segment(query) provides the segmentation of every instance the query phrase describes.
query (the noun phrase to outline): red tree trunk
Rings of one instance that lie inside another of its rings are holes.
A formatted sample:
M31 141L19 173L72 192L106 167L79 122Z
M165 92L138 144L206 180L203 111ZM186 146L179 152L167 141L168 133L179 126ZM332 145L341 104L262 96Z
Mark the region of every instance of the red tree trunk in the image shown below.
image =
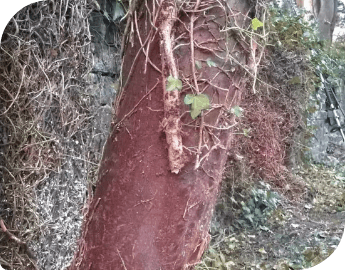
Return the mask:
M198 262L209 242L208 230L232 135L233 120L229 120L228 110L239 103L241 88L245 83L241 78L241 68L232 64L228 55L233 50L239 50L233 39L227 37L227 32L220 31L226 24L226 5L222 6L216 1L212 2L190 3L190 7L182 7L186 11L178 11L175 1L162 1L161 6L154 6L150 0L149 12L146 5L137 6L130 19L129 36L123 64L123 78L124 90L120 100L116 124L111 136L107 142L99 175L99 181L86 218L83 235L77 255L70 269L122 269L151 270L188 269ZM212 107L194 120L190 117L189 107L183 103L184 95L189 94L207 93ZM180 78L183 83L182 91L167 91L166 87L168 75ZM238 24L243 23L242 15L233 10ZM243 4L242 13L248 8ZM194 61L199 61L196 69ZM193 40L193 48L189 40Z

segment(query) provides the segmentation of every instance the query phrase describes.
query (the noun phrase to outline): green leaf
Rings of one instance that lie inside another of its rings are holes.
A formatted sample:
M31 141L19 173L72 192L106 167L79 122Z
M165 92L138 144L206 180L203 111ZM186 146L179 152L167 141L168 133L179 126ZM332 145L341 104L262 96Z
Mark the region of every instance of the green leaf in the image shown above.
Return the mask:
M247 213L249 214L251 211L247 206L242 206L242 210Z
M217 67L216 63L210 59L207 59L206 62L209 67Z
M204 94L197 95L191 94L187 94L184 99L184 103L187 105L190 105L191 103L191 117L194 119L202 113L200 112L204 109L209 109L210 105L210 102L208 96Z
M202 63L200 61L196 60L195 61L195 65L197 69L201 69L202 67Z
M209 109L210 104L208 96L204 94L200 94L200 95L195 96L193 102L192 107L196 109Z
M260 224L259 228L264 231L269 231L269 228L265 226L261 226Z
M187 105L192 104L194 99L195 95L191 94L187 94L184 99L184 103Z
M247 129L243 129L243 135L247 137L251 137L249 135L249 131L251 130Z
M250 221L251 224L254 224L253 217L253 215L251 214L247 214L249 215L244 215L245 218L249 221Z
M267 253L263 247L258 250L261 254L267 254Z
M243 109L242 108L238 106L233 106L235 107L231 108L231 113L235 114L235 116L240 117L242 116Z
M301 84L301 80L299 76L296 76L292 78L287 82L291 85Z
M208 96L204 94L199 94L201 95L194 96L191 108L191 116L194 120L200 114L203 109L209 109L210 105L210 102Z
M201 114L201 110L199 109L192 109L191 112L191 117L194 119Z
M257 18L253 18L255 19L252 19L252 26L253 30L257 30L258 27L262 27L263 25L263 23L259 20Z
M256 216L262 216L262 214L259 208L255 208L254 212Z
M167 79L166 91L168 91L181 90L182 88L182 81L177 78L172 77L174 76L169 75L169 77Z

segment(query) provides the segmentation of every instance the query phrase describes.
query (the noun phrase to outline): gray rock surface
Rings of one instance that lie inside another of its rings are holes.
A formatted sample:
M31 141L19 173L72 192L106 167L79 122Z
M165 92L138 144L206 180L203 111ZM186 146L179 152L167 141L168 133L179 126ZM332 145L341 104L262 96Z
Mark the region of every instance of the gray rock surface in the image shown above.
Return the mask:
M83 211L88 195L88 190L91 186L91 182L95 182L97 167L102 155L103 147L110 131L110 126L112 119L112 107L117 91L117 81L120 71L120 38L118 25L106 19L102 12L94 11L89 19L92 38L91 50L93 54L93 67L87 78L87 86L78 93L86 96L88 107L88 119L80 130L71 136L65 137L56 131L57 136L60 137L60 143L65 152L62 163L57 171L49 174L37 188L36 192L39 215L44 222L41 229L42 233L39 242L32 244L32 248L36 254L40 270L59 270L64 269L71 263L80 233L83 219ZM112 9L109 1L99 0L102 9L107 10L111 15Z
M326 105L326 95L323 89L319 89L315 94L310 97L310 102L315 105L316 110L314 113L310 114L307 120L307 125L313 130L313 136L309 143L309 157L313 162L330 166L343 166L345 159L345 142L343 142L341 134L339 131L331 132L331 124L334 124L332 117L333 115ZM341 104L341 108L345 111L345 94L344 81L339 79L338 81L339 87L335 89L339 103ZM344 117L338 108L337 112L340 117L341 124L345 123Z

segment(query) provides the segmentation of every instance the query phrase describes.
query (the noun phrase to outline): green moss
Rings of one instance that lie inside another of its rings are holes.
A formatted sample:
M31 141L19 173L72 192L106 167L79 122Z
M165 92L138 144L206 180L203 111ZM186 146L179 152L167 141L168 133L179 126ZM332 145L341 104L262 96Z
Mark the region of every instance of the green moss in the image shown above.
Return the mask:
M301 84L301 78L298 76L296 76L292 78L288 81L288 83L293 85L297 84Z
M307 108L307 112L310 113L314 113L318 110L317 109L315 106L311 106Z

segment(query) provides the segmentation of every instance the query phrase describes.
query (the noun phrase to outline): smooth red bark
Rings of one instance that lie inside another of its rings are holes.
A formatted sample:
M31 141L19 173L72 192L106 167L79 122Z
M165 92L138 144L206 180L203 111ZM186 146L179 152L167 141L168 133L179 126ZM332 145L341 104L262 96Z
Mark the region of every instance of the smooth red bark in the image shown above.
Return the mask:
M113 131L106 144L97 187L85 223L83 237L75 260L70 269L108 269L163 270L193 269L192 265L198 262L209 242L208 230L232 136L231 128L225 130L224 126L227 121L224 112L239 103L241 88L245 83L240 76L240 67L234 73L224 72L232 67L230 61L226 60L226 44L225 33L219 32L225 22L223 9L213 8L206 17L200 15L195 22L194 41L201 46L195 48L195 58L203 62L203 68L197 71L199 86L210 98L212 104L220 104L219 108L204 113L204 128L202 133L201 166L195 170L196 155L192 152L197 151L200 137L199 126L202 118L194 120L190 117L189 106L183 105L183 95L192 91L185 88L182 94L180 108L182 137L187 163L177 175L169 170L168 147L165 134L161 124L165 116L163 109L163 81L168 75L163 67L163 76L148 63L146 75L144 71L146 58L142 51L134 65L134 69L121 100L117 119L122 121L120 126ZM190 24L189 17L182 13L180 21L175 24L175 37L186 37L176 41L175 47L181 44L174 52L180 78L192 79L190 46L181 45L188 42L189 34L185 27ZM124 58L123 75L126 80L136 55L141 46L137 36L132 48L129 44ZM150 45L149 58L157 67L162 68L160 37L157 33ZM149 32L148 16L138 14L140 38L144 41ZM207 58L217 63L217 67L208 67L206 63ZM217 58L214 53L225 58ZM218 19L212 19L215 13ZM215 126L220 129L215 129L209 126ZM134 112L126 116L134 108Z

